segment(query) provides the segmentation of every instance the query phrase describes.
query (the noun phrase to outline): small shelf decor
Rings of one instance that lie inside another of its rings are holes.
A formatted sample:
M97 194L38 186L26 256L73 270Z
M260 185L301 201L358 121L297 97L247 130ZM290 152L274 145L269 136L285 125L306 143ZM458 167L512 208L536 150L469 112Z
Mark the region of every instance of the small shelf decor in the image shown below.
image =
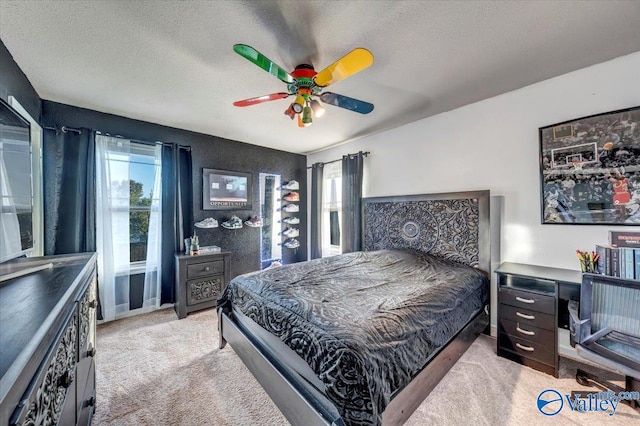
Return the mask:
M594 250L590 252L586 251L576 250L577 256L580 262L581 271L585 273L598 273L598 268L597 268L599 256Z
M193 255L198 255L200 251L199 241L199 237L198 236L194 234L190 239L190 245L191 243L190 254Z
M282 204L281 211L285 213L298 213L300 210L298 203L300 202L299 182L295 180L289 180L286 184L282 185L281 189L287 191L281 199ZM289 216L282 219L283 230L279 233L283 237L282 247L290 249L296 249L301 245L297 238L299 235L299 229L291 227L290 225L301 223L296 216Z

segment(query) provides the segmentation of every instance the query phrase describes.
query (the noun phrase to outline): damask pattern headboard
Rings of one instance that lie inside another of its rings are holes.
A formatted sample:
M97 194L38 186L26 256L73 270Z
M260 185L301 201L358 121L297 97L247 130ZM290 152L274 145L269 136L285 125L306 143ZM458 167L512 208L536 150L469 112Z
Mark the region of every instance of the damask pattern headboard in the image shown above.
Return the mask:
M478 191L367 198L363 198L363 250L367 251L387 249L404 249L409 248L439 256L478 268L488 273L490 269L489 195L489 191Z

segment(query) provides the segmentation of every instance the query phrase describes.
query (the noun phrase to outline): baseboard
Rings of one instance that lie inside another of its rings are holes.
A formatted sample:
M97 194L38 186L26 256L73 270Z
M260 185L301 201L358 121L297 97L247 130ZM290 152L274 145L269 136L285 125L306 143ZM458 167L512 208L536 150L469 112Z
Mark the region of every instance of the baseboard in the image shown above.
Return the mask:
M152 306L150 307L140 308L128 311L125 313L119 315L112 320L107 321L103 320L97 320L97 325L99 325L118 320L128 318L135 316L144 314L156 311L161 310L169 309L174 307L174 303L165 303L158 307Z

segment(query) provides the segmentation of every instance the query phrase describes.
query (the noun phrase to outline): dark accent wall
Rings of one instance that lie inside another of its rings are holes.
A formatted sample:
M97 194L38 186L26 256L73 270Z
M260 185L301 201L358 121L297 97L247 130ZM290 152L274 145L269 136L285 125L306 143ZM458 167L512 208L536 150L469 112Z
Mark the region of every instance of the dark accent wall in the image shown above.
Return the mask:
M85 127L111 134L137 140L170 142L191 146L193 159L193 189L194 217L195 223L209 216L217 219L220 223L235 214L244 220L259 213L259 197L258 176L260 172L280 174L284 182L294 179L300 182L301 191L300 212L300 247L296 250L283 248L284 263L291 263L306 260L307 232L306 156L262 147L209 135L184 130L99 112L49 101L42 100L42 127L53 127L65 125L69 127ZM202 168L209 168L252 173L253 208L249 210L225 211L202 210ZM260 229L245 227L238 230L228 230L221 227L210 229L197 229L201 245L217 245L232 252L231 259L231 277L260 269ZM45 191L50 190L45 181ZM44 209L55 208L46 205Z
M8 102L8 96L12 96L16 98L20 104L24 107L35 120L39 120L41 116L41 101L39 96L2 41L0 39L0 97Z

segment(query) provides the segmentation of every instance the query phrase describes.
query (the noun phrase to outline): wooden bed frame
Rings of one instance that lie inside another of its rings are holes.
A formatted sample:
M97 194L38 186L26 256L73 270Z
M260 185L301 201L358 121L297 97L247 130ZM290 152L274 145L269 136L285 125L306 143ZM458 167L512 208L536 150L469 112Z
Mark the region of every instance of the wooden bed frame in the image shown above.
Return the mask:
M369 198L363 199L363 250L414 248L470 265L490 275L489 191L464 192ZM234 318L233 312L218 307L218 320L221 349L229 343L283 414L292 425L345 425L330 401L288 368L286 362L268 349L265 345ZM480 312L444 346L437 352L423 369L409 384L394 396L382 414L382 425L400 425L405 422L474 341L489 326L489 313L486 309Z

